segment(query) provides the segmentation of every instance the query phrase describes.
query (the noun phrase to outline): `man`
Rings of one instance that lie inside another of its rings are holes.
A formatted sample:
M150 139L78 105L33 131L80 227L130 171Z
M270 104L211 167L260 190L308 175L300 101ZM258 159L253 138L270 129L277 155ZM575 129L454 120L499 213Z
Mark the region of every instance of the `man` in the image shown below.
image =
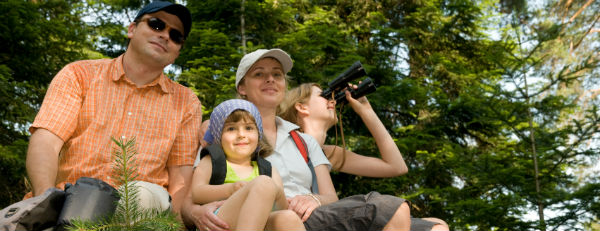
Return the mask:
M163 74L164 68L176 59L191 28L191 16L189 10L184 6L167 2L155 1L142 8L128 28L127 35L130 40L126 52L116 59L90 60L79 61L69 64L60 71L51 82L39 112L30 128L31 135L26 162L27 171L33 187L33 196L41 195L44 191L52 187L64 188L65 183L74 183L80 176L101 179L116 188L118 183L112 171L113 162L112 151L116 147L111 138L127 140L136 138L138 181L141 181L140 198L142 207L171 209L178 213L184 195L191 180L192 166L198 146L201 117L201 106L197 97L191 90L176 83Z

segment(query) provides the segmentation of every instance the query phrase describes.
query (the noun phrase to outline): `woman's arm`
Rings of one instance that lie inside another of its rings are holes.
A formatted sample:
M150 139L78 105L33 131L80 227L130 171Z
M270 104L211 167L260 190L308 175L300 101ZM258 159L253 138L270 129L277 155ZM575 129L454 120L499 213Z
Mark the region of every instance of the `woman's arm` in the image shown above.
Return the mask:
M330 174L329 168L325 165L319 165L314 168L317 179L317 183L319 188L319 193L317 196L322 206L323 205L329 204L339 200L332 181Z
M398 148L393 139L384 126L372 108L366 97L362 97L357 100L351 97L350 93L346 91L346 98L353 109L361 118L374 138L380 153L382 159L365 156L346 150L345 162L339 171L351 174L372 177L393 177L405 174L409 171L406 164ZM344 150L340 147L329 145L324 145L324 150L329 156L334 155L343 155ZM332 159L341 159L339 158L329 158Z
M317 183L319 188L319 194L299 195L289 199L289 209L294 211L301 217L302 221L306 221L310 216L314 210L320 206L332 203L339 200L332 182L329 172L329 168L325 165L319 165L314 168L317 179Z
M272 172L271 177L279 189L275 200L275 208L278 210L284 210L288 208L288 204L284 191L281 177L276 168L272 166Z
M201 159L199 164L194 170L192 182L192 201L197 204L203 204L215 201L224 200L231 196L235 191L244 185L237 185L237 183L230 183L219 185L209 185L210 178L212 174L212 165L210 155L207 155ZM241 183L247 183L246 181Z

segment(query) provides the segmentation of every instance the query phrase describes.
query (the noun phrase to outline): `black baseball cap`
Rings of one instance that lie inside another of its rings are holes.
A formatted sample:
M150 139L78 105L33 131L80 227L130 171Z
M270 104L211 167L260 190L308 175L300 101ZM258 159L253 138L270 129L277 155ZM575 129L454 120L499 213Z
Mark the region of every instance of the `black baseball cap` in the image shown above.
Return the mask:
M174 15L178 17L182 23L184 27L184 38L188 38L187 37L191 29L191 14L189 10L185 6L165 1L154 1L149 4L143 7L138 13L135 19L136 21L140 19L143 15L156 12L161 11L161 10Z

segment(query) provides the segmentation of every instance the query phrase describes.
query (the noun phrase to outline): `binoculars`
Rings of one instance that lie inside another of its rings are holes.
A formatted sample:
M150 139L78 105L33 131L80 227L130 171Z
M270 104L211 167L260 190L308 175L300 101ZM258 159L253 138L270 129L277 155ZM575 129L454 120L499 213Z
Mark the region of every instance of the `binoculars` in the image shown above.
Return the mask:
M376 91L376 87L371 78L367 77L358 85L357 89L348 86L348 82L367 75L367 74L359 60L354 63L342 73L332 81L328 83L328 88L321 93L321 96L327 99L335 99L337 105L341 105L347 103L345 95L345 90L350 91L352 98L358 98L370 93Z

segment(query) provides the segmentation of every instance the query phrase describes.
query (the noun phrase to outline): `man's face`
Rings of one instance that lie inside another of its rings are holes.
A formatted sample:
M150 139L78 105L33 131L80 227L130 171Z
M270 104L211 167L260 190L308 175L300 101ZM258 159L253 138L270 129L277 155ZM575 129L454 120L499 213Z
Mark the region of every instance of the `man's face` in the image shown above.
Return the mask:
M182 40L177 38L176 34L180 33L183 37L183 25L177 16L162 11L143 15L141 19L137 22L130 24L128 31L128 36L130 39L129 51L130 48L134 52L148 61L152 61L163 67L173 63L178 56L182 45Z

